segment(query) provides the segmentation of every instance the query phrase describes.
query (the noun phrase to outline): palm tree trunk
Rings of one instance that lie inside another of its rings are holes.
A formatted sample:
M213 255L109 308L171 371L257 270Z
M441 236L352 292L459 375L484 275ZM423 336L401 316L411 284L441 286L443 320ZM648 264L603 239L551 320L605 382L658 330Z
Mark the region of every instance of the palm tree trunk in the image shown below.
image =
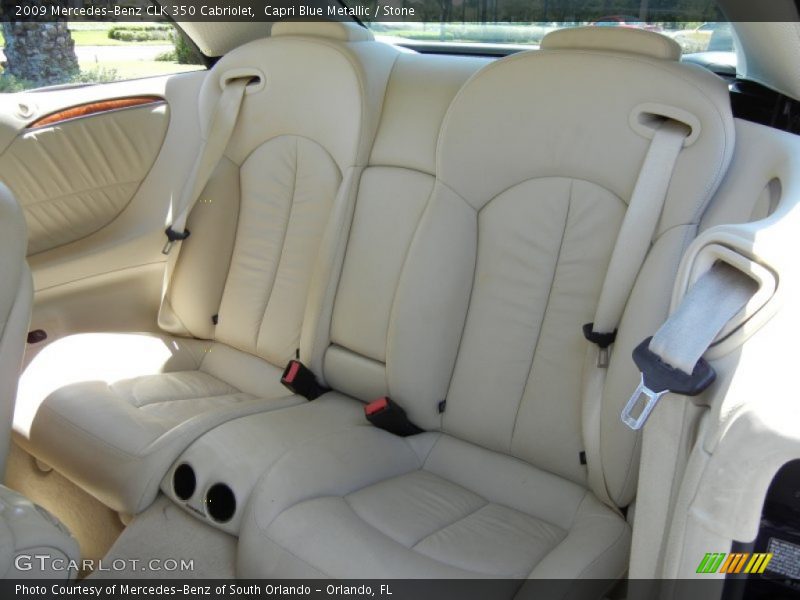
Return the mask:
M80 71L74 48L74 42L65 21L44 23L28 22L2 22L3 32L5 40L6 72L18 78L30 81L38 85L49 85L67 82Z

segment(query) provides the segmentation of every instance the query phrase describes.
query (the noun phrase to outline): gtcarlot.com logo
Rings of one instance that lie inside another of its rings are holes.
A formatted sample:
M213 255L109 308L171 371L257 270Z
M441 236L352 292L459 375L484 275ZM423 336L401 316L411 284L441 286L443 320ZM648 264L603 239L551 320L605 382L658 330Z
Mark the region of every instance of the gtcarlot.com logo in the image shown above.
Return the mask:
M107 562L103 560L69 560L42 554L22 554L15 557L14 565L17 570L22 572L35 570L40 571L80 571L107 572L138 571L169 572L187 572L194 571L194 559L151 559L147 560L131 559L117 559Z

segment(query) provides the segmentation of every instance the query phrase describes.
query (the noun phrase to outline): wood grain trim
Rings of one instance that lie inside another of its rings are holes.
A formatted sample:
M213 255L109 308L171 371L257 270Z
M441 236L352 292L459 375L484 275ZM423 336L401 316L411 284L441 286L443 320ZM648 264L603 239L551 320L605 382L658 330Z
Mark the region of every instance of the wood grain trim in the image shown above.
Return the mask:
M128 108L166 102L163 98L156 96L140 96L124 98L113 99L89 103L72 107L52 113L42 117L28 125L28 128L48 126L73 119Z

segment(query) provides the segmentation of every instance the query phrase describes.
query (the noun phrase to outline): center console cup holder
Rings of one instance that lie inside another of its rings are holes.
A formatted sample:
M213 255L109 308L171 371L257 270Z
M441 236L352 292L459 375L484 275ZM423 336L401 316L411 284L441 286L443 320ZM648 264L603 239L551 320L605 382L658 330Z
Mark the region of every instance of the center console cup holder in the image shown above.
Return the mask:
M194 469L188 463L183 463L176 468L173 475L173 489L176 496L181 500L186 501L190 499L194 493L196 488L196 477Z
M236 498L234 493L230 487L223 483L216 483L210 487L206 493L205 500L206 513L215 521L219 523L224 523L230 520L234 516L236 509Z

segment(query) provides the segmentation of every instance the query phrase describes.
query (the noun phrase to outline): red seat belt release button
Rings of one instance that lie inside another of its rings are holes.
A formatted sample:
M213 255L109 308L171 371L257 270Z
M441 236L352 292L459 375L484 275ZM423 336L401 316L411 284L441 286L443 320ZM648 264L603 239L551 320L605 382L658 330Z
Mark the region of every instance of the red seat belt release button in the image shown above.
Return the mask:
M367 404L364 408L365 417L371 424L392 434L405 437L423 432L423 430L411 422L407 416L403 408L388 397L381 397Z
M364 408L365 415L368 417L376 414L388 409L389 407L389 399L386 397L382 397L367 404Z
M318 383L312 371L305 366L298 360L290 360L285 369L281 378L281 383L293 393L298 394L309 400L315 399L329 390Z
M301 365L300 361L292 360L289 364L282 379L282 383L287 384L293 383L300 369Z

